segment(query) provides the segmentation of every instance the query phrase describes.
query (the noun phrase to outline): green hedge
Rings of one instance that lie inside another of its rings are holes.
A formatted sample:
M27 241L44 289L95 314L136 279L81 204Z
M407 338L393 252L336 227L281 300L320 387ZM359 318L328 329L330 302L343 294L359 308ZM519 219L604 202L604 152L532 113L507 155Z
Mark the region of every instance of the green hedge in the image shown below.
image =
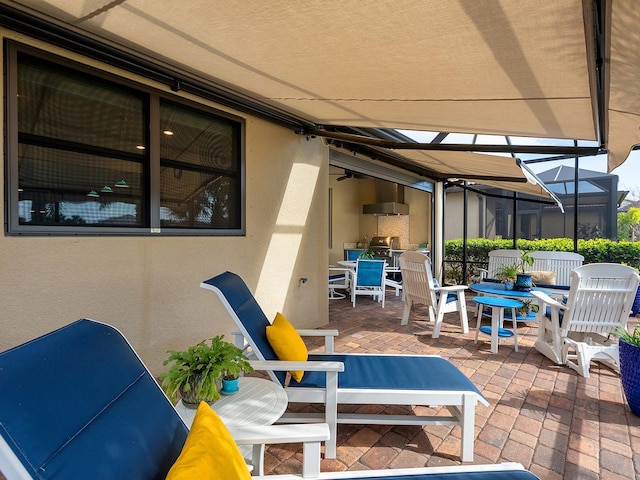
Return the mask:
M462 280L463 242L461 239L445 241L445 282L454 284L468 283L479 274L479 269L488 267L488 253L493 250L500 249L510 249L514 246L512 240L507 239L497 240L490 240L480 238L467 240L467 281ZM578 240L578 253L584 256L584 263L623 263L640 269L640 242L614 241L607 239ZM517 248L524 250L563 251L573 252L573 240L568 238L556 238L554 239L530 240L517 240Z

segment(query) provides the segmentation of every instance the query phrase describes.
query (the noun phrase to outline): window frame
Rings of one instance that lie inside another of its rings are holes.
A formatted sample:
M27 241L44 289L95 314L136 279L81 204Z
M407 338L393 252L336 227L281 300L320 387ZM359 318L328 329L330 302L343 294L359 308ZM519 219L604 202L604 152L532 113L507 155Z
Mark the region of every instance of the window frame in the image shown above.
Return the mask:
M246 122L244 118L152 87L100 69L28 46L12 40L5 40L5 60L4 64L5 80L5 231L5 235L65 236L246 236ZM132 227L113 226L29 225L20 224L19 218L18 165L18 113L17 88L18 54L23 54L62 66L119 86L132 89L146 98L147 117L149 121L146 133L149 147L145 161L147 193L143 203L147 205L145 214L148 221L148 225ZM213 228L161 227L160 213L160 106L162 99L232 123L238 135L236 139L238 192L236 198L238 204L239 226L235 228Z

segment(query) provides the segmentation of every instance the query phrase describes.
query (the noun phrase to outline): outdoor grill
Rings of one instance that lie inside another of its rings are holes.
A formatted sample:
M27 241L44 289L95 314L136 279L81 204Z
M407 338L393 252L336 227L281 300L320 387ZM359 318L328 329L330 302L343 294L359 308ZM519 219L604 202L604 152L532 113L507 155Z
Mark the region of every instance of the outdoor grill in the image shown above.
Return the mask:
M387 258L392 256L391 251L400 249L400 241L399 237L393 236L373 236L369 244L369 250L373 252L375 258Z

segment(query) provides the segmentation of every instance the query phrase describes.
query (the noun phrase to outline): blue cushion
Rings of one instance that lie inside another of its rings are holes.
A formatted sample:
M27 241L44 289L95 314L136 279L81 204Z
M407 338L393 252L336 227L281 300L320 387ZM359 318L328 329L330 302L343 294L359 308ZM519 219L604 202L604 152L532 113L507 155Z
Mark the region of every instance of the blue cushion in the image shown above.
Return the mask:
M457 367L447 360L437 356L377 355L309 354L309 361L338 361L344 363L344 371L338 374L338 388L387 389L426 390L430 391L447 390L461 390L475 392L482 398L482 394L477 388ZM314 387L325 387L325 372L306 372L299 386Z
M450 303L458 300L458 294L455 292L448 292L447 294L446 303ZM439 298L441 293L442 292L436 292L436 297Z
M131 347L118 331L109 326L88 320L81 320L0 354L0 384L2 388L0 399L0 433L32 476L39 479L113 479L118 478L163 479L182 449L188 430L170 403Z

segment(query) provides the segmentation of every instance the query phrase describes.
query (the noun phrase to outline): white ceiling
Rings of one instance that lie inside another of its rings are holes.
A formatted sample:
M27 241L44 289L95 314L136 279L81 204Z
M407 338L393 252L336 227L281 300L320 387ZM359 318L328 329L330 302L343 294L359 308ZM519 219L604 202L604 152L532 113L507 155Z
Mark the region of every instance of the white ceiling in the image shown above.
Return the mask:
M604 0L608 14L605 35L606 101L605 118L609 126L598 136L595 63L590 0L502 0L488 1L360 0L354 3L336 0L294 2L283 0L234 2L206 0L169 1L165 0L22 0L8 3L22 5L65 24L244 95L265 104L321 126L409 129L601 141L609 150L609 171L623 162L633 145L640 142L640 68L640 10L633 0ZM452 152L401 151L400 155L460 178L477 171L491 175L523 175L513 159Z

